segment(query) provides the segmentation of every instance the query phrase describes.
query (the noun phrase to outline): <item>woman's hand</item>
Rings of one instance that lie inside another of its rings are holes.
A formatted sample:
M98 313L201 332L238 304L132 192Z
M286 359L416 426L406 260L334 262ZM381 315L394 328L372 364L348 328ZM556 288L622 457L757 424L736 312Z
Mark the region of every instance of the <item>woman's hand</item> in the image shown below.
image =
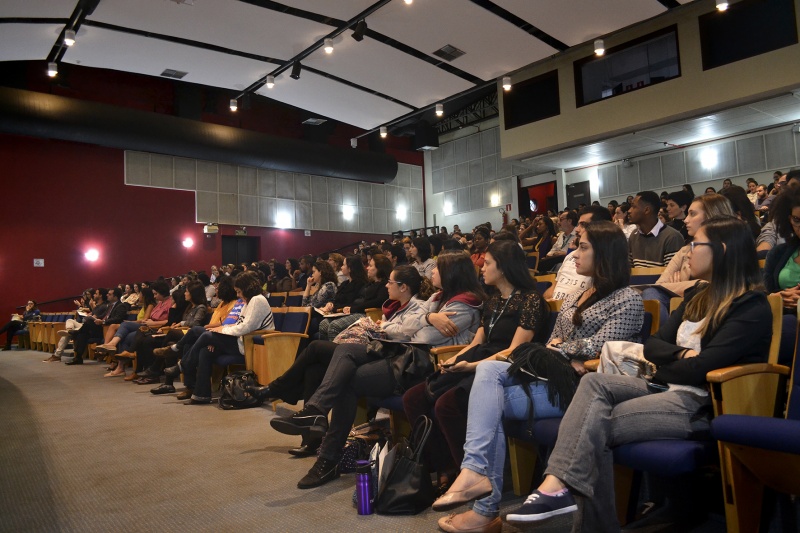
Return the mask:
M350 314L351 307L349 306L342 308L342 312L346 314Z
M699 354L699 352L690 349L685 351L682 357L683 359L697 357Z
M797 306L798 299L800 299L800 291L797 287L793 287L785 290L778 293L781 297L783 301L783 306L793 308Z
M223 326L219 326L217 327L209 328L208 331L219 333L221 333L222 327Z
M333 312L334 306L333 302L329 302L324 306L320 309L326 314Z
M571 359L570 364L578 375L582 376L588 372L584 366L583 361L577 360L572 360Z
M682 282L681 278L682 274L681 270L676 270L678 271L673 272L670 279L671 282Z
M451 337L457 334L459 330L455 323L451 321L449 317L458 313L449 311L447 312L432 313L428 315L428 321L433 326L444 336Z
M553 338L547 345L548 348L555 349L557 350L559 345L563 343L563 341L559 338Z

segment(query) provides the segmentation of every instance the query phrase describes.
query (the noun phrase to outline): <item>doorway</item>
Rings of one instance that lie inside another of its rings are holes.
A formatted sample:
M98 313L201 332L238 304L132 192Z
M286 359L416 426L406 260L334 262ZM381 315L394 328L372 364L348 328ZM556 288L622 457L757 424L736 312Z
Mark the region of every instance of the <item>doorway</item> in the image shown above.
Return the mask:
M519 200L518 211L520 217L531 217L537 214L546 214L548 210L553 210L554 214L558 212L558 202L556 188L556 181L525 187L520 187L518 196Z
M259 251L259 243L260 239L258 237L236 236L222 236L222 264L233 264L250 263L258 261Z
M587 206L591 205L590 181L587 181L566 185L567 197L567 207L574 209L578 209L579 204L584 204Z

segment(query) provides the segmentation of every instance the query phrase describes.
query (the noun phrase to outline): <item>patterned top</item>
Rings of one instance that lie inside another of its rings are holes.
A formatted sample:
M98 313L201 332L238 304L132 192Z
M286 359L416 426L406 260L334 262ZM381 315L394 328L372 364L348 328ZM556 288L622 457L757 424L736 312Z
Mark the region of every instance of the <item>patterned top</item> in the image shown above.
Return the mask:
M303 297L302 302L302 306L309 306L317 308L323 307L328 303L334 301L336 295L337 287L335 283L331 282L326 282L312 295Z
M628 286L612 293L583 311L582 315L583 323L579 328L573 324L572 319L578 307L577 303L584 291L567 296L563 303L550 339L558 338L564 342L558 347L573 359L587 360L597 358L604 343L608 341L624 341L641 342L640 335L644 317L644 310L641 295L636 291Z
M485 302L481 323L488 341L498 341L507 337L508 344L512 340L518 326L535 332L535 337L539 337L542 333L547 331L547 318L549 314L547 305L539 293L534 290L520 292L516 290L507 301L501 297L498 291ZM500 320L500 316L514 319L509 321ZM494 318L494 327L491 326Z

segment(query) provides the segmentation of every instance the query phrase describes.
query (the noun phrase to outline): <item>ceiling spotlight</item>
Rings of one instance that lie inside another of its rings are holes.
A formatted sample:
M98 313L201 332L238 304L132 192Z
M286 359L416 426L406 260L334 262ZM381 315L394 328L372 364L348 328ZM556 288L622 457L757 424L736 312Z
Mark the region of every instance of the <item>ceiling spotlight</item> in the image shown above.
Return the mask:
M410 5L413 3L413 0L404 0L405 4Z
M717 1L716 4L716 9L721 12L725 11L729 8L729 3L727 2Z
M64 44L69 47L73 46L75 43L76 37L76 33L75 31L71 29L66 29L65 32L64 40Z
M333 40L330 38L326 38L324 41L324 50L326 54L332 54L334 49L333 46Z
M352 38L359 42L363 40L364 35L368 28L366 21L362 19L356 25L352 34Z
M272 89L274 87L275 81L275 80L274 76L268 75L266 79L266 85L268 89Z
M381 126L380 129L380 134L381 138L385 138L387 135L388 134L387 129L385 126Z
M58 67L56 62L48 62L48 64L47 73L49 77L55 77L58 73Z
M296 80L299 80L301 71L302 70L302 66L300 62L295 62L292 67L292 71L291 72L290 77Z
M351 138L350 142L351 148L357 148L358 142L357 138Z
M236 112L238 108L238 104L237 99L231 99L230 102L230 109L232 112Z
M443 116L444 113L443 104L436 104L435 109L435 114L440 117Z
M597 56L603 56L605 53L605 48L604 41L601 39L596 39L594 42L594 51Z
M510 76L504 76L502 79L502 86L505 91L510 91L512 86Z

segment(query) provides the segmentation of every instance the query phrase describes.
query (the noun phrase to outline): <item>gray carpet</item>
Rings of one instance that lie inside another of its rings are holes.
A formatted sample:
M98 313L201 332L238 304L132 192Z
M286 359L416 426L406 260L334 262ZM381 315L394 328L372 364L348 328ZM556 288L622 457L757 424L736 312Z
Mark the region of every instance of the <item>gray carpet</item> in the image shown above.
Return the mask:
M347 475L320 488L302 491L294 486L313 464L313 459L294 459L285 452L300 439L275 433L267 423L273 412L265 408L223 412L214 406L190 406L177 401L174 395L154 396L149 393L150 386L138 386L113 377L104 379L101 364L92 362L79 366L41 362L46 353L28 351L0 352L0 531L17 532L231 531L309 532L436 531L439 514L429 510L414 517L358 516L351 502L355 479ZM535 529L546 533L568 531L572 519L563 517ZM522 503L509 492L504 501L504 513ZM516 531L506 524L503 531Z

